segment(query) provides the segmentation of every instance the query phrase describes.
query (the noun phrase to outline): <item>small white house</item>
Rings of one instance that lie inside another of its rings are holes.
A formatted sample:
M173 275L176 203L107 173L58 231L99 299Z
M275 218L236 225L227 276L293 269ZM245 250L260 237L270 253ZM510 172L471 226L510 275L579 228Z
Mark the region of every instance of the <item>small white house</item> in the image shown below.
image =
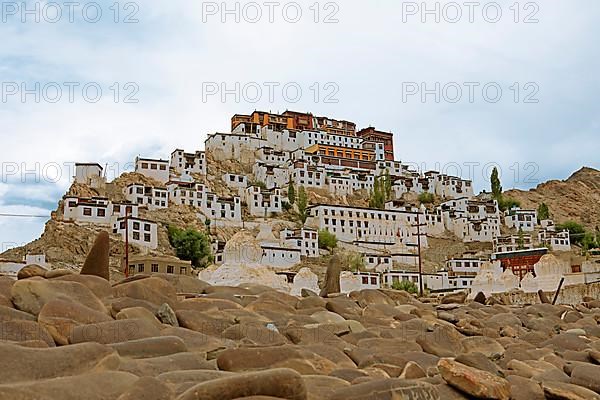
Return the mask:
M145 176L153 179L163 184L168 183L170 176L169 165L169 161L160 159L153 159L136 157L135 164L135 172L141 174Z
M74 182L80 184L88 185L92 188L98 188L103 187L106 182L105 178L103 174L103 167L96 163L75 163L75 171Z
M494 252L511 252L519 250L528 249L532 249L533 247L532 239L531 235L511 235L507 236L499 236L494 238L493 243Z
M526 232L533 232L537 224L537 210L528 210L515 207L505 212L505 223L507 227L512 228Z
M63 221L72 222L82 224L91 224L107 226L111 226L117 218L128 214L134 217L138 217L138 206L130 203L113 203L106 198L101 197L85 198L81 198L74 196L65 196L63 199Z
M129 201L140 206L147 206L150 210L168 208L169 200L168 192L167 188L148 186L136 183L131 183L124 190L125 197Z
M560 232L555 231L552 226L552 229L542 229L538 234L538 241L544 246L549 246L552 250L557 251L571 251L570 234L567 230Z
M188 205L196 208L207 218L211 220L241 221L242 217L241 208L241 201L240 197L226 198L219 198L216 194L209 191L206 185L198 182L191 182L171 181L168 185L168 190L171 202L178 205Z
M277 214L282 212L282 206L281 189L277 188L270 189L262 189L257 186L249 186L245 191L245 202L251 215L258 217L263 217Z
M318 231L310 228L304 228L297 230L286 229L280 232L280 238L284 240L288 247L299 249L301 250L301 255L310 258L314 258L319 257L318 238Z
M261 264L277 269L286 270L293 267L301 262L301 250L299 249L280 246L274 246L262 245L263 254Z
M384 271L392 269L393 264L392 261L392 254L368 253L364 253L365 268L372 270Z
M248 179L246 176L227 173L228 174L224 174L222 178L225 183L229 188L234 189L245 189L248 185Z
M122 217L117 219L113 226L113 233L120 234L125 241L127 231L128 233L129 243L134 244L142 248L155 249L158 247L158 226L156 222L134 217L126 218Z
M171 157L170 166L180 174L189 174L193 173L206 175L207 171L207 165L205 152L201 151L197 151L194 153L187 153L181 149L177 149L171 153Z

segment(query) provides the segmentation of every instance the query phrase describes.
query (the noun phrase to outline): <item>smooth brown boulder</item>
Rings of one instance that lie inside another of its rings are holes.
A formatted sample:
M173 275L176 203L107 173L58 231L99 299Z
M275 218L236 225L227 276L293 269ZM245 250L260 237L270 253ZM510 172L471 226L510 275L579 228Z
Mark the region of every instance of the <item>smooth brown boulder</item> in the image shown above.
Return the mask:
M463 304L467 298L467 294L464 292L457 292L459 293L454 293L446 295L441 299L440 304Z
M181 338L174 336L159 336L161 337L156 337L134 340L112 344L109 346L116 350L121 357L126 357L136 359L152 358L165 356L173 354L187 352L188 350L185 344Z
M71 274L67 275L64 275L53 279L60 281L77 282L82 284L90 289L97 297L101 299L106 298L112 295L112 287L108 281L101 277L93 275L84 275Z
M157 308L164 303L168 304L176 311L178 302L175 288L169 283L166 280L152 277L149 278L141 279L125 283L119 283L113 287L113 295L115 298L124 297L146 301L155 305Z
M325 278L324 285L320 293L320 297L327 297L328 295L341 292L340 285L341 263L340 258L336 255L334 255L331 260L327 268Z
M30 264L20 269L17 274L17 279L19 280L26 279L34 277L40 277L44 278L47 271L46 269L38 265L34 264Z
M87 256L80 273L82 275L92 275L100 277L108 281L110 280L109 263L109 249L110 239L108 233L102 230L97 236L94 243Z
M452 386L467 394L477 398L487 399L510 400L510 383L504 379L496 375L470 367L448 359L441 359L437 366L444 380Z
M36 319L34 315L21 311L15 309L11 307L0 305L0 322L6 321L17 320L26 320L33 321Z
M76 326L102 322L112 321L112 318L104 313L86 307L78 303L61 299L53 299L46 303L42 308L38 316L38 321L52 336L57 344L61 345L65 345L69 344L68 337Z
M159 330L163 328L162 324L155 315L144 307L125 308L115 315L115 319L118 320L144 319L150 322L156 326Z
M336 390L349 387L350 383L342 379L330 376L316 375L307 375L302 377L303 380L307 389L307 400L315 400L328 399Z
M363 383L353 384L352 386L343 388L336 390L329 399L332 400L346 400L350 399L355 400L408 400L412 399L431 400L440 400L440 396L436 388L431 384L424 382L406 380L405 379L377 379Z
M52 299L61 299L67 301L71 301L85 306L94 310L108 315L108 311L104 305L94 294L90 289L80 283L55 280L47 280L27 279L18 281L11 287L11 299L17 309L27 312L31 314L38 315L43 306Z
M210 353L227 348L228 344L223 340L188 329L177 327L168 327L161 330L161 336L175 336L182 339L189 351L202 352Z
M307 400L307 388L301 376L295 371L288 369L272 369L267 371L238 374L233 376L212 380L198 384L181 395L177 400L231 400L245 397L256 396L268 396L290 400Z
M511 400L545 400L544 392L539 383L533 381L529 379L514 375L515 376L508 376L506 379L510 382L511 386Z
M222 352L217 359L217 364L220 370L234 372L238 372L262 370L273 368L288 368L293 369L302 374L311 375L328 374L336 369L336 365L331 361L302 347L289 345L281 346L229 349Z
M39 380L11 385L0 385L0 400L54 400L58 399L63 400L98 400L115 399L132 387L138 378L136 376L126 373L113 371L105 372L89 373L76 376L61 377L45 380Z
M216 370L216 366L214 362L207 361L202 353L183 352L165 356L140 359L122 359L119 370L131 373L138 376L149 376L156 377L166 372L188 370Z
M600 366L590 364L588 365L584 364L580 364L573 369L571 373L571 381L570 383L578 385L594 391L600 394Z
M69 343L75 343L94 342L104 344L110 344L145 338L160 336L160 331L155 324L144 319L132 319L130 320L119 320L76 326L73 330L69 338Z
M552 304L552 303L548 298L542 289L538 290L538 296L542 304Z
M474 297L473 301L477 303L485 305L486 303L486 297L484 293L482 292L478 292L476 296Z
M600 400L600 395L590 390L580 386L572 384L560 382L543 382L542 387L547 399L558 400Z
M143 377L139 379L116 400L170 400L173 396L173 391L164 383L152 377Z
M91 372L114 370L119 366L119 358L116 352L109 347L94 343L89 343L60 347L54 347L45 349L21 347L11 344L0 343L0 383L13 383L75 375Z
M41 325L35 321L17 320L7 321L0 322L0 331L1 339L7 341L20 342L36 340L44 341L50 347L54 347L55 343L53 338L47 330Z

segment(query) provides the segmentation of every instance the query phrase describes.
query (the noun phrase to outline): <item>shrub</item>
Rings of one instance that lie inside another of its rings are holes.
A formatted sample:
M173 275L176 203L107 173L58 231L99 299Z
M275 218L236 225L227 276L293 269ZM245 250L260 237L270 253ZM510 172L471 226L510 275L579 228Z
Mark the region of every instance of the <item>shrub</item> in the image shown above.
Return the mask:
M402 280L402 281L393 282L392 287L395 290L400 290L405 291L412 294L416 294L420 291L419 290L417 286L414 282Z
M581 244L585 235L585 228L580 224L574 221L568 221L564 223L557 226L557 229L561 231L564 230L568 230L570 235L570 240L572 244Z
M192 228L182 229L171 225L168 229L168 234L170 243L175 249L177 257L183 260L191 261L193 266L201 268L205 267L213 261L211 243L209 236L206 233L198 231Z
M546 203L541 203L538 207L537 211L538 215L538 218L540 221L549 219L550 217L550 211L548 205L544 204Z
M517 200L509 198L505 198L501 196L498 200L498 205L500 210L503 211L509 210L515 207L520 207L521 203Z
M419 202L423 204L429 204L434 203L434 196L433 194L428 192L423 192L425 193L421 193L418 197Z
M318 241L318 245L320 249L331 250L337 247L337 237L332 233L326 230L320 230L319 233Z

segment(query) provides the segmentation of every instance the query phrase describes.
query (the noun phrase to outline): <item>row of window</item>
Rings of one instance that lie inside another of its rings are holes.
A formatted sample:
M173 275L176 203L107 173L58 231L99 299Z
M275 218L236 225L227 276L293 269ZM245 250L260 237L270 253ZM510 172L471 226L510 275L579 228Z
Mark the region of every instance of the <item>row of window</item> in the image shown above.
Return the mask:
M166 164L162 164L152 163L142 162L141 164L141 168L144 169L149 170L147 169L154 170L158 170L165 171L167 170L167 166Z
M129 270L130 274L135 274L137 269L138 274L139 273L144 273L145 271L145 264L138 264L136 269L136 265L129 265ZM154 273L158 273L159 271L159 265L157 264L151 264L151 272ZM169 274L174 274L175 272L175 267L170 265L166 267L166 272ZM187 267L179 267L179 273L183 275L187 274Z

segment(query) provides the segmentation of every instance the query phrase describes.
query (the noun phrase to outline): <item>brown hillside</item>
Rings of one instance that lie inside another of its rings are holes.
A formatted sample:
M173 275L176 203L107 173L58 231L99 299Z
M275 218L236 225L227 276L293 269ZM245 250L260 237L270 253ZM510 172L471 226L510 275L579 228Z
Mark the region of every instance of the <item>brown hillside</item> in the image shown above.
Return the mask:
M506 196L520 201L523 208L537 208L543 201L549 206L552 218L559 224L569 220L580 222L590 230L600 225L600 171L589 167L584 167L564 181L555 180L542 183L536 188L528 191L512 190L505 193Z

